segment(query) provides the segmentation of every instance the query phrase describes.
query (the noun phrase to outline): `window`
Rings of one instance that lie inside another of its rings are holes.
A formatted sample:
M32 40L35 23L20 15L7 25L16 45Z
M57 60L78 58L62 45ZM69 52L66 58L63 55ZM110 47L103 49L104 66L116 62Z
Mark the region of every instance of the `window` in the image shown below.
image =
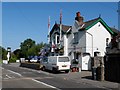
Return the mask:
M58 60L58 62L69 62L69 58L67 57L59 57Z
M74 34L74 41L73 42L74 44L78 43L78 32L77 32L75 33Z
M59 36L57 34L57 45L59 42Z
M110 45L108 44L109 40L109 39L110 38L106 38L106 46Z

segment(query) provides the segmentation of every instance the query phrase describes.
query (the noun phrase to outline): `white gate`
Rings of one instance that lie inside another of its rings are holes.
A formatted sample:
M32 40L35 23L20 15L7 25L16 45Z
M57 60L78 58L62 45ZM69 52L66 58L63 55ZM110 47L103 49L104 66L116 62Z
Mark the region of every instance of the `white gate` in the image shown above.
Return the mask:
M91 70L91 59L89 54L84 54L82 58L82 70Z

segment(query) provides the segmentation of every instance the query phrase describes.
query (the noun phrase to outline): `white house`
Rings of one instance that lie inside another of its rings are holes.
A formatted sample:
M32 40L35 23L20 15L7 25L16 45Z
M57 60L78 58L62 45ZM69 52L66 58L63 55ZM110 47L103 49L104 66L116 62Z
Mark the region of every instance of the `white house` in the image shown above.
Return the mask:
M91 57L97 56L98 55L103 57L105 55L106 51L106 47L110 47L111 46L110 42L112 37L115 33L103 20L101 17L96 18L85 22L83 21L84 19L80 14L80 12L77 12L76 15L74 25L72 26L63 25L55 23L51 31L50 32L50 37L51 53L52 53L51 55L66 55L70 57L71 63L75 60L77 60L79 61L79 65L82 70L91 70Z
M60 28L60 24L55 23L51 31L50 32L50 41L51 51L51 55L56 55L54 56L59 55L63 55L68 56L68 38L66 33L68 33L66 32L71 30L71 26L63 25L61 25L61 31Z
M84 22L83 21L84 18L80 15L80 12L79 12L75 14L77 15L76 16L74 25L72 26L72 30L69 32L71 33L68 37L68 54L70 57L71 61L75 59L79 60L79 63L82 70L91 70L91 57L93 57L97 55L102 56L104 56L106 52L106 47L109 47L110 45L111 39L112 37L110 36L115 34L114 33L110 27L105 23L101 17L96 18L88 21Z

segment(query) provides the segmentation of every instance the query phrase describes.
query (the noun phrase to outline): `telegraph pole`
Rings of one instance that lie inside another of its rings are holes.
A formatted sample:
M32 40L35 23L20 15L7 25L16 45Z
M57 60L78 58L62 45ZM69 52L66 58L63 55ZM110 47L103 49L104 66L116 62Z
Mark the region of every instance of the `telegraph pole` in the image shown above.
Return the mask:
M120 0L118 3L118 11L117 9L118 15L118 29L120 32Z

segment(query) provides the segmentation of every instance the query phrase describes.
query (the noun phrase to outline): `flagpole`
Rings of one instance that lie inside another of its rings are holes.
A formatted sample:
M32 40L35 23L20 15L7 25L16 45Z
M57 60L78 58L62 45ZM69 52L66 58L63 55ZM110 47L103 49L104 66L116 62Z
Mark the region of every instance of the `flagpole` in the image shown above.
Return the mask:
M62 31L62 10L60 10L60 43L61 43Z
M50 42L50 17L49 15L48 22L48 45Z

